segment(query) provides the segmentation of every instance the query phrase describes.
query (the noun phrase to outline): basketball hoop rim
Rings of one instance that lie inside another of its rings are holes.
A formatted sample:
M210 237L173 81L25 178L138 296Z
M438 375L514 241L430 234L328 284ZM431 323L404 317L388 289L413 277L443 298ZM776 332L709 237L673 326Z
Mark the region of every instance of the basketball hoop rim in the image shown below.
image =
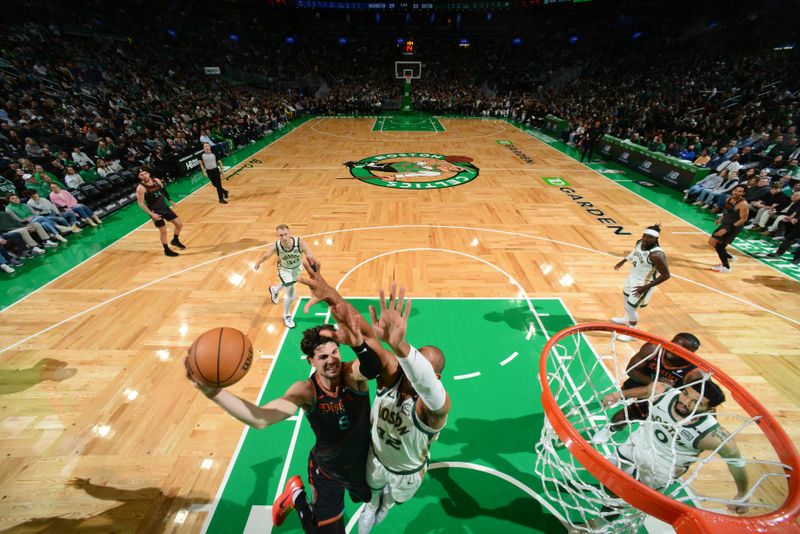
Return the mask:
M651 515L671 524L679 534L715 533L725 528L728 534L735 532L762 532L766 529L782 528L784 532L800 532L796 521L800 511L800 457L793 443L777 421L761 403L724 372L682 347L663 338L637 329L610 323L583 323L566 328L553 335L545 344L539 366L539 377L542 388L542 402L545 414L556 432L567 448L588 471L613 492L631 504ZM566 337L593 331L616 332L647 342L659 343L667 350L693 363L702 370L713 374L714 380L728 389L735 400L751 417L759 416L758 426L773 446L781 462L788 466L795 475L787 477L788 491L786 499L779 509L768 514L746 517L732 516L699 509L666 497L619 470L581 436L564 415L550 389L547 374L547 361L553 348Z

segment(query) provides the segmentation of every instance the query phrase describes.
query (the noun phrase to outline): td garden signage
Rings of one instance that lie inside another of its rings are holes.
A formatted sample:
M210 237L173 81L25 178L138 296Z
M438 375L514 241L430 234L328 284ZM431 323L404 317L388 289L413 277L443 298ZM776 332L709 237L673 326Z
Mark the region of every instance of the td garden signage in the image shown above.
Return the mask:
M409 152L404 154L400 152L373 156L345 163L353 176L366 183L383 187L412 190L426 190L453 187L470 182L478 176L479 170L472 162L472 158L465 156L449 156L438 154Z

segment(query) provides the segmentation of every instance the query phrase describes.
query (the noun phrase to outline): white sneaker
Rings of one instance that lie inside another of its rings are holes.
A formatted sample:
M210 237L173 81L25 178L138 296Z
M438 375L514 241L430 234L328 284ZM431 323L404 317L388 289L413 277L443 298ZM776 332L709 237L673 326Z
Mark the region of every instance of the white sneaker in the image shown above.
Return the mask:
M358 534L368 534L376 523L376 517L377 507L368 502L365 505L358 520Z
M718 265L710 268L712 269L710 270L724 274L730 273L732 270L731 268L727 268L721 265Z
M623 317L615 317L610 319L613 323L627 326L628 324L627 318Z
M0 264L0 269L1 269L7 273L11 273L15 272L15 269L6 263L2 263L4 264Z
M379 524L384 520L393 504L388 494L384 494L384 497L382 501L381 505L378 509L375 515L375 524Z
M614 435L609 425L605 426L591 437L590 443L596 445L608 443L612 438Z
M287 315L285 316L284 317L284 322L286 326L286 327L290 328L290 329L295 327L295 324L292 317L293 316Z
M45 240L47 241L44 241L43 245L45 248L49 248L58 247L58 244L53 242L49 240Z
M45 251L37 246L35 246L31 248L31 251L35 254L42 255L40 254L45 254ZM58 245L52 244L55 246L57 246Z
M55 234L57 235L53 236L55 239L63 243L68 241L61 235L59 234Z
M276 286L270 286L269 289L270 294L271 298L273 304L278 304L279 290Z
M616 340L623 342L629 342L634 341L635 338L632 337L627 335L621 334L617 334L616 336Z
M756 226L755 223L752 223L745 225L743 229L747 230L751 230L752 229Z

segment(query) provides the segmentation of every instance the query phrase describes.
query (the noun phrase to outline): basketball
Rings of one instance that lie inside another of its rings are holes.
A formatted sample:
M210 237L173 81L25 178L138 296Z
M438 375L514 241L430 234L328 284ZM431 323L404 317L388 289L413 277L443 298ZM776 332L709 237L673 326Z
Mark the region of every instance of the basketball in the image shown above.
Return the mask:
M243 378L251 367L253 355L252 343L244 333L236 329L228 327L219 327L205 332L196 339L189 349L188 354L188 363L194 377L200 382L208 387L223 388L234 384Z

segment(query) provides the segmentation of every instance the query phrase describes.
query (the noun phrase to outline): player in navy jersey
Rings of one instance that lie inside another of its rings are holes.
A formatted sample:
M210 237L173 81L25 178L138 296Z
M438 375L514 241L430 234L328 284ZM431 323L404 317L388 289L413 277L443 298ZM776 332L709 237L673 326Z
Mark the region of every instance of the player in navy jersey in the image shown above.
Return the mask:
M345 489L355 502L370 501L371 493L366 481L366 467L370 430L370 408L368 380L377 377L384 365L381 360L387 352L376 343L370 346L360 332L369 328L361 316L349 305L343 302L330 308L338 324L338 330L328 323L304 331L301 348L313 370L309 378L296 382L280 397L262 406L257 406L223 389L207 387L197 382L187 366L187 376L205 395L235 418L257 429L285 420L302 408L315 434L316 442L309 454L308 478L316 496L310 504L299 476L291 477L273 507L273 524L280 526L293 508L298 510L305 532L344 533L343 513ZM352 346L358 359L342 363L339 347L340 342Z
M627 367L628 378L622 385L622 393L613 393L614 399L608 398L607 405L617 401L617 396L627 397L626 392L643 386L647 386L656 381L662 382L672 387L682 386L691 372L697 369L695 365L672 353L663 349L659 346L651 343L645 343L631 359ZM592 437L591 442L597 444L606 442L611 439L612 433L622 429L629 421L646 419L649 411L649 401L645 400L627 406L613 415L610 424L603 428ZM697 337L689 333L679 333L673 337L672 342L692 352L698 350L701 344Z

